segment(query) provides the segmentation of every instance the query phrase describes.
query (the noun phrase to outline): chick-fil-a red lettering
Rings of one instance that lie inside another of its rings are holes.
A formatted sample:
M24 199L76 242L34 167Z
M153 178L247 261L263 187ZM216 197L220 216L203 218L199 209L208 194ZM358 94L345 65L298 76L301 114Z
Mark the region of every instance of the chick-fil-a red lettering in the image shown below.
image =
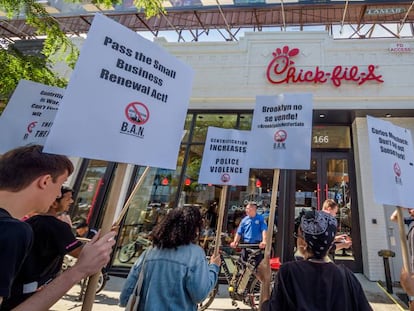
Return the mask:
M369 81L375 81L378 83L383 83L382 75L375 74L376 67L372 64L367 66L367 71L363 71L359 66L348 66L337 65L330 71L321 70L319 66L316 66L314 70L309 70L297 69L294 64L296 63L290 58L299 54L299 49L295 48L290 50L288 46L284 46L282 49L278 48L272 54L274 58L272 60L268 65L266 73L268 81L273 84L306 83L322 84L326 83L330 80L334 86L339 87L345 81L356 82L359 86Z

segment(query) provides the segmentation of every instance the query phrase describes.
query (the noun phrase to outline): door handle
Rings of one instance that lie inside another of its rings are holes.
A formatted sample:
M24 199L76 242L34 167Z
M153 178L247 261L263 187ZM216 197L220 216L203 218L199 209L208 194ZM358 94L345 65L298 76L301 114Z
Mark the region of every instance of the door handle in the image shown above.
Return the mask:
M321 191L319 183L317 185L317 209L319 212L320 208L320 191Z

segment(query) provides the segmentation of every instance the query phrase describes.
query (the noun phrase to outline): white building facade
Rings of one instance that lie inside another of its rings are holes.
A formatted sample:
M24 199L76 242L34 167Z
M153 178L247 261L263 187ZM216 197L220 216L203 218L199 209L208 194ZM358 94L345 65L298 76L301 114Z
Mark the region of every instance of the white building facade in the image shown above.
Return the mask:
M327 33L313 32L258 32L248 33L237 42L209 42L169 43L163 38L155 41L195 69L195 79L189 110L227 111L253 110L256 95L269 95L300 92L312 93L314 100L314 110L318 112L318 116L325 117L336 113L349 113L352 140L351 151L353 155L356 183L355 187L359 218L359 233L363 271L370 280L384 279L384 268L382 258L378 256L378 250L390 249L395 251L396 257L391 259L393 279L398 279L401 260L397 228L389 222L389 216L394 207L387 207L376 203L373 196L371 168L366 116L387 117L394 124L414 130L414 44L413 39L333 40ZM334 126L337 120L333 118L329 123ZM318 125L318 120L314 118L313 123Z

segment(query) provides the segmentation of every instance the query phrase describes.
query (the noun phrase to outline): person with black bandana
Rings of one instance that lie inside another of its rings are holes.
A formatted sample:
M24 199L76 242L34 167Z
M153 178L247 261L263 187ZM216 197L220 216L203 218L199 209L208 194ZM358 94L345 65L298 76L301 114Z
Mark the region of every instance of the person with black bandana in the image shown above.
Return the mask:
M292 310L329 311L362 311L373 310L368 302L361 285L352 272L343 265L337 265L324 259L334 239L337 228L337 220L326 212L311 211L302 216L299 230L298 239L303 239L303 250L304 260L283 263L277 275L273 290L270 296L270 287L263 288L261 299L261 310L279 310L288 311ZM268 257L259 265L257 277L265 284L270 284L271 274Z

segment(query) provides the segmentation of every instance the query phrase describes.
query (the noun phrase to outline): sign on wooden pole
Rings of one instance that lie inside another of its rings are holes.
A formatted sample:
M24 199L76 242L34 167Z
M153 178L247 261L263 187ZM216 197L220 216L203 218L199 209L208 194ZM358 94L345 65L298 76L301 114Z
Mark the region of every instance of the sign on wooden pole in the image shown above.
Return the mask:
M104 234L110 231L113 225L112 222L115 216L117 202L119 201L122 186L125 176L127 168L127 164L123 163L118 164L113 182L111 189L107 206L101 229L101 234ZM82 311L88 311L92 310L94 300L99 277L99 272L91 277L89 279L82 306Z
M223 221L225 208L228 187L229 186L225 185L222 188L220 197L219 210L219 214L217 224L216 235L215 240L215 244L214 255L218 255L221 242L221 237Z

